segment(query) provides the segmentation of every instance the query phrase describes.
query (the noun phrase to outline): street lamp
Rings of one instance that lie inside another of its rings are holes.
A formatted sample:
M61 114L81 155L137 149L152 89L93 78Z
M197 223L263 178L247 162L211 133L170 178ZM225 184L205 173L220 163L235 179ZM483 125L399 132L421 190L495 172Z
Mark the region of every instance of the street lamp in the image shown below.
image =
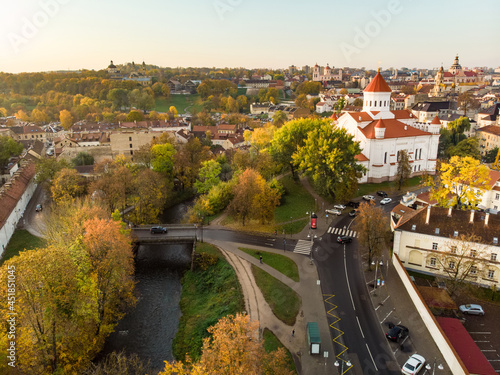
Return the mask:
M436 366L436 358L434 358L434 362L432 367L431 366L428 362L426 366L426 369L430 371L431 369L432 368L432 375L434 375ZM444 368L442 364L440 364L436 367L440 370L443 370Z
M348 359L346 363L344 360L341 360L341 371L340 373L341 375L344 374L344 363L346 364L347 368L350 368L352 364L351 363ZM334 364L335 367L339 367L340 365L339 361L337 359Z
M372 261L372 265L376 265L375 277L374 284L374 289L378 288L377 287L377 278L378 266L382 267L383 265L383 260L379 260L381 261L379 262ZM382 274L382 271L381 272Z

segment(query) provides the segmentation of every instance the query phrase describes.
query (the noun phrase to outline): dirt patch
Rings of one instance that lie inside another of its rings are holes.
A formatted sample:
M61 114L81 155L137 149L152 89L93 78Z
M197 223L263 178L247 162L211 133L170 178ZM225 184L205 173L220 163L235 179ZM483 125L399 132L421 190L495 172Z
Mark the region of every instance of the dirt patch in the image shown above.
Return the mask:
M417 286L420 293L428 306L433 308L442 309L457 309L457 306L453 300L449 295L446 290L439 288L424 286Z

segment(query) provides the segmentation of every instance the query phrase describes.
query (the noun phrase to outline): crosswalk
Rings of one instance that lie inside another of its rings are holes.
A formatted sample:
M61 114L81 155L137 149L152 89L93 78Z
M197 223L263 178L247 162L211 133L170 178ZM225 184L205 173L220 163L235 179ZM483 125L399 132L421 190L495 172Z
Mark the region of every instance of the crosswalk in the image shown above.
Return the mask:
M357 234L357 232L352 230L344 229L346 228L329 227L327 233L339 235L346 235L355 238Z
M311 251L312 243L310 240L298 240L298 241L293 251L295 253L307 255L310 255Z

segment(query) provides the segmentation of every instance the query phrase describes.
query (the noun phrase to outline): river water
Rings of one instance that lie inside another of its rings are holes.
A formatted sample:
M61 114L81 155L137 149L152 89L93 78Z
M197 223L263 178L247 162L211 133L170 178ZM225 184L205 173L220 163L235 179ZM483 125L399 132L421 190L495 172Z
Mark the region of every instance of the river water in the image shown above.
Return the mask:
M190 264L191 245L187 244L178 245L174 244L168 245L152 245L140 246L136 258L136 274L135 272L137 304L135 308L130 310L117 326L106 342L104 348L99 357L103 357L111 352L124 350L127 354L136 353L143 362L150 360L152 368L160 371L164 366L163 360L173 361L172 348L172 342L176 334L181 313L179 306L181 287L180 281L184 271ZM168 217L168 224L181 222L181 213L186 211L186 205L180 204L173 207L160 218L162 223L167 223L164 219Z

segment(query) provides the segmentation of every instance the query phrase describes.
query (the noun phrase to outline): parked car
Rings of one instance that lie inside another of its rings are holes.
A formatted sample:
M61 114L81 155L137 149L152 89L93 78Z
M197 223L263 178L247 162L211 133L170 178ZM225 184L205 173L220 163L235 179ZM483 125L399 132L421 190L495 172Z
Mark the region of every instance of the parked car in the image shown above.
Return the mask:
M337 242L341 244L350 243L352 242L352 237L348 236L338 236L337 238Z
M328 209L324 211L328 214L340 216L341 215L341 211L337 209Z
M388 194L386 192L382 191L377 191L377 195L381 196L382 197L387 197Z
M354 217L357 215L358 211L355 209L353 209L353 210L349 212L349 216Z
M155 226L150 229L151 234L163 234L167 233L167 228L159 226Z
M416 375L422 369L426 362L424 357L420 355L416 354L413 354L406 362L403 366L402 369L402 373L408 375Z
M409 330L408 328L402 325L395 325L386 333L386 337L390 340L396 342L397 342L401 339L406 338L404 337L408 336Z
M382 205L388 204L388 203L392 202L392 199L387 197L385 198L383 198L380 203Z
M476 315L480 315L482 316L484 315L484 311L482 307L480 305L476 304L465 304L467 305L463 305L459 306L459 310L464 314Z
M338 204L333 206L335 209L341 210L343 210L347 207L346 206L341 204Z
M355 208L358 208L360 203L358 202L351 201L349 202L348 202L347 206Z
M44 209L43 208L42 204L37 204L36 207L36 212L40 212Z
M371 201L375 200L375 197L371 195L365 195L364 194L363 199L367 201Z

